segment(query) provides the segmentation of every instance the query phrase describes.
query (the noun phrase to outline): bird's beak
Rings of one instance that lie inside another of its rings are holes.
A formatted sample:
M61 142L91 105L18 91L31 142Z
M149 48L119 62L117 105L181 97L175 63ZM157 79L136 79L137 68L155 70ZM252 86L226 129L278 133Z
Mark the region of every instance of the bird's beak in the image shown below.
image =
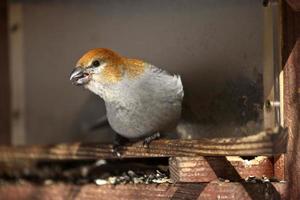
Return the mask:
M77 68L73 69L70 75L70 80L71 80L73 84L78 85L83 85L89 82L90 78L89 74L84 72L86 71L85 70L79 67L75 67Z

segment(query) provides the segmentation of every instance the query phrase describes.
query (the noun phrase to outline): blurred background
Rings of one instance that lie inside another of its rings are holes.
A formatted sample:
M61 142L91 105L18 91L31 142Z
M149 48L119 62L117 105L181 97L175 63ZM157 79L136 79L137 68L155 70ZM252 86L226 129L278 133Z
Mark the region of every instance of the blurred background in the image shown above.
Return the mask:
M189 100L190 106L204 128L204 132L217 136L224 136L255 133L262 128L263 100L264 26L264 8L261 0L242 1L238 0L163 0L86 0L55 0L49 1L43 0L9 1L8 18L9 70L11 94L11 144L35 144L82 141L106 141L112 138L111 130L107 128L87 133L86 126L106 113L101 99L85 89L72 85L69 79L70 72L81 55L91 48L104 47L111 49L126 57L142 59L157 66L182 76L186 96Z

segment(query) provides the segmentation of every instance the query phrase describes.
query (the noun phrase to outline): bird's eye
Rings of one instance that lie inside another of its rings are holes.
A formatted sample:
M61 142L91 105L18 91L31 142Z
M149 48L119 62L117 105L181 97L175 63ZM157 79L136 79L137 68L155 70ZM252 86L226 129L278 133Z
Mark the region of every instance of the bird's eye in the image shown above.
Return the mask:
M93 67L97 67L101 64L100 63L98 60L94 60L96 61L93 61L92 65Z

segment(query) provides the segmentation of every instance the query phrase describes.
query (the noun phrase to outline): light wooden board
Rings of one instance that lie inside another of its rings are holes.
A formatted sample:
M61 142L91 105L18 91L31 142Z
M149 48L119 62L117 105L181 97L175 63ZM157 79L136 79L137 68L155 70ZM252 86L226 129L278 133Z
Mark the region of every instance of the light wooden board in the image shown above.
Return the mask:
M128 144L120 148L121 158L157 157L180 157L203 156L246 156L269 155L274 155L284 153L286 149L287 135L285 129L273 129L275 130L264 131L252 136L231 138L222 138L191 140L170 140L162 139L154 141L150 144L149 148L144 148L141 141L136 143ZM22 159L45 160L62 160L66 159L70 160L75 159L100 159L117 158L113 151L112 145L108 144L91 144L74 143L70 144L63 144L40 146L20 146L16 147L0 146L0 161L18 160Z

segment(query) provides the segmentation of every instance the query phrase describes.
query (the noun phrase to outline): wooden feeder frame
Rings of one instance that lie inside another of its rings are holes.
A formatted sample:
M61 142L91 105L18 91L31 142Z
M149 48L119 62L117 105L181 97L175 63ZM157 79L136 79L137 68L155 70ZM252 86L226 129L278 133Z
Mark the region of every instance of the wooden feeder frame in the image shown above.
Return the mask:
M300 199L300 134L299 119L300 55L300 2L296 0L279 0L280 9L279 30L281 38L280 50L281 56L277 59L281 65L282 81L279 86L283 92L281 122L286 128L267 129L260 133L247 137L218 139L182 140L158 140L151 143L148 149L143 148L140 142L124 146L121 150L121 158L169 157L169 167L171 178L177 183L173 184L145 184L109 185L97 186L93 184L77 185L66 183L60 183L49 185L36 185L29 182L22 184L6 184L0 185L0 199L65 199L69 198L86 199L214 199ZM0 72L1 76L0 83L0 143L5 145L0 146L0 163L7 163L11 166L22 161L35 161L82 160L115 159L111 145L97 144L84 144L80 143L49 145L21 146L3 146L9 145L11 140L10 129L11 114L10 105L10 90L8 48L8 4L5 0L0 2ZM262 182L252 183L241 181L251 175L273 177L282 181L276 182ZM272 123L273 117L267 115L276 115L276 111L264 115L268 120L267 126L273 127ZM265 99L275 101L277 97L274 93L270 95L265 93ZM246 161L237 156L260 156L252 160ZM233 182L217 180L220 176ZM266 69L267 73L276 74L276 72ZM6 168L0 166L0 170L11 170Z

